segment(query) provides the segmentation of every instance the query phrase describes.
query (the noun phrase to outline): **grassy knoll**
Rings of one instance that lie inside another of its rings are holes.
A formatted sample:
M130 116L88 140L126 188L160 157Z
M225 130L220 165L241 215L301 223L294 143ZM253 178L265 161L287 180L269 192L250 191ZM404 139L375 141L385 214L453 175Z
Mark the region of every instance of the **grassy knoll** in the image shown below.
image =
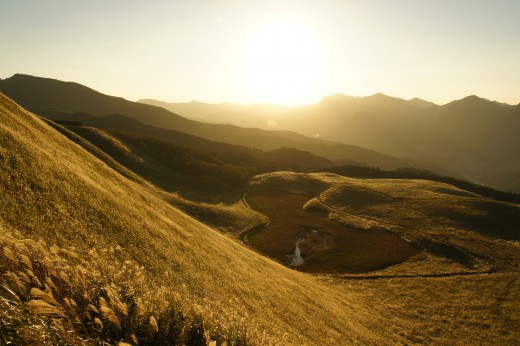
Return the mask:
M459 263L457 272L491 270L517 271L520 264L520 254L514 241L519 239L520 209L518 205L491 200L446 184L422 180L401 180L353 179L330 174L299 174L287 172L279 172L258 176L252 183L252 188L255 193L275 190L280 191L302 191L314 196L304 207L308 210L319 210L351 229L363 230L368 234L381 228L390 231L406 240L415 247L427 251L427 255L423 256L425 272L447 272L455 270L450 262ZM291 222L291 213L280 198L278 209L260 211L284 222ZM295 213L295 224L311 215L300 210ZM447 265L439 266L438 258L444 258ZM403 268L418 267L407 262ZM291 240L284 240L286 252ZM262 241L262 231L254 237ZM268 247L274 242L260 241ZM279 249L274 257L279 258L282 253ZM297 232L293 230L293 239ZM388 268L394 274L394 268ZM428 265L432 260L434 265ZM282 213L277 215L272 212Z

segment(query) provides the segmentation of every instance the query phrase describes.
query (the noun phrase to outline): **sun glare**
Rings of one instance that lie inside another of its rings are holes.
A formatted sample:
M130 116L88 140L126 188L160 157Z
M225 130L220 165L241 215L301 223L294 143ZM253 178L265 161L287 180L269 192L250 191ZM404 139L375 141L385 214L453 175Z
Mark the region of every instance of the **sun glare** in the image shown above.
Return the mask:
M311 31L302 25L288 22L275 22L268 24L259 30L250 38L249 43L246 70L248 86L253 97L266 102L288 104L304 104L316 96L316 84L322 73L322 62L320 46L318 41Z

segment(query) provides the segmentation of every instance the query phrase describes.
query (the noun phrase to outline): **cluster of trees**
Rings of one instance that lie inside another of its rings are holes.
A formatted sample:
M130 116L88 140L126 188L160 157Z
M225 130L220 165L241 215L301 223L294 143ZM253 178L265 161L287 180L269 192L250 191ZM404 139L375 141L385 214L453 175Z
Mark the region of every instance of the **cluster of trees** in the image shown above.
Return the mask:
M117 137L124 139L124 141L170 169L181 174L197 176L209 176L219 180L229 185L238 187L244 185L252 174L254 174L254 169L226 164L210 154L180 146L170 143L161 141L150 137L146 137L117 132Z
M447 176L441 176L429 171L412 168L405 168L393 170L385 170L375 167L352 165L333 166L331 161L299 150L284 148L270 151L232 152L219 152L211 153L193 149L157 139L153 137L131 134L119 131L110 131L110 133L172 171L186 175L211 177L233 187L241 187L248 183L249 179L256 174L282 170L288 170L296 172L328 172L356 178L391 179L422 179L445 183L492 199L515 203L520 203L520 194L516 193L496 190L492 188ZM81 123L73 121L59 121L61 125L75 130L80 135L85 137L117 160L118 158L110 146L99 142L99 138L94 138L78 130L82 128Z

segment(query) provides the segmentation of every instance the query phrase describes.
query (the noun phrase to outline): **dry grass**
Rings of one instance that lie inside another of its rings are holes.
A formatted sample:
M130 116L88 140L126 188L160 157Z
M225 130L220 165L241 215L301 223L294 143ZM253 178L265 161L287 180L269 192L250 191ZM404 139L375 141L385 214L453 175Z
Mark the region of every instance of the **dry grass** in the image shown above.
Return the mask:
M238 337L253 345L291 345L406 344L430 340L429 322L413 315L413 310L423 305L443 310L446 317L460 307L475 313L472 322L481 317L488 320L492 327L483 331L484 325L471 323L439 332L432 341L454 340L471 343L513 342L519 338L516 318L494 318L483 308L478 316L479 307L495 298L501 302L497 310L502 317L518 308L518 292L502 285L503 276L491 275L489 281L469 277L460 282L448 280L427 290L432 281L418 278L390 287L380 281L344 281L337 283L286 268L247 249L236 241L204 225L162 200L151 187L143 183L129 180L8 99L0 95L0 211L2 243L2 272L2 283L9 290L2 290L2 336L20 337L32 344L79 344L104 340L136 344L131 334L125 328L141 297L145 313L138 323L147 339L154 332L176 333L175 325L167 328L169 321L175 321L175 307L167 302L179 302L192 327L185 337L194 340L205 331L220 344ZM287 175L287 181L277 180L276 176L260 177L296 189L307 180L307 187L318 193L335 181L335 175ZM75 321L84 317L83 311L90 314L90 329L84 331ZM98 289L100 293L87 299L75 287ZM484 288L490 299L470 301ZM143 290L135 277L138 266L145 279ZM451 293L450 308L445 307L439 297ZM400 303L398 295L409 295L406 301ZM32 314L27 304L35 299ZM80 314L71 314L80 308ZM510 333L497 335L504 330Z
M498 271L518 271L520 264L520 252L514 239L520 238L520 206L513 204L495 201L467 192L446 184L422 180L353 179L331 174L299 174L287 172L277 172L256 177L252 185L255 190L277 189L286 192L286 185L292 190L303 191L317 197L307 204L306 209L320 209L326 211L332 219L336 220L349 227L368 230L375 228L384 228L399 235L416 246L429 251L428 261L415 261L414 266L404 266L401 274L406 274L409 267L414 267L413 271L425 274L429 271L436 273L471 271L487 271L491 267ZM438 261L438 256L453 260L445 263ZM422 262L423 270L418 269L417 262ZM396 273L395 268L391 268L392 273Z
M403 344L470 345L517 345L520 338L520 275L516 273L501 273L497 274L484 274L473 276L459 276L444 278L409 278L378 280L333 280L345 290L363 291L366 298L374 308L374 313L383 318L367 321L369 328L385 329L387 333L400 336Z
M48 246L45 242L22 237L19 233L12 233L1 225L0 244L4 252L0 254L0 303L2 310L0 317L0 341L4 344L88 344L125 342L131 345L142 344L161 344L165 343L195 345L212 341L239 345L246 343L247 329L233 311L222 310L217 314L210 315L202 313L195 302L181 296L168 286L168 277L164 277L159 286L143 267L131 260L121 261L129 256L122 247L102 249L100 254L94 247L88 254L80 254L73 248L61 248L55 245Z
M104 131L98 129L82 127L76 129L86 138L92 141L92 143L73 132L51 121L45 121L51 126L116 171L125 177L142 185L162 199L196 219L213 228L236 237L246 229L250 229L262 222L262 216L253 212L242 203L241 197L244 192L234 189L229 193L220 185L216 187L209 187L206 179L196 179L171 172L162 173L164 169L150 159L148 172L153 171L157 174L164 173L162 179L168 180L170 185L175 186L176 192L168 192L156 186L150 181L144 180L150 175L140 176L114 160L114 156L124 163L132 162L136 165L144 164L144 160L115 137ZM199 201L195 202L182 197L182 195L198 196ZM200 202L201 193L196 191L204 191L206 202ZM99 138L109 143L99 144ZM97 142L98 148L92 144ZM99 148L103 148L107 153L103 152ZM96 135L93 141L92 135Z
M165 202L147 187L127 179L29 113L2 96L0 115L0 215L4 225L20 232L25 237L56 244L60 248L76 247L79 258L94 248L99 253L103 250L123 246L128 258L141 265L155 282L162 280L166 271L170 272L170 281L165 285L186 299L196 302L201 316L228 315L231 320L243 321L247 328L247 341L252 344L342 344L381 339L376 333L365 328L363 320L369 316L353 293L345 294L313 277L285 268L245 248L235 240L207 227ZM232 325L223 323L218 328L232 329Z

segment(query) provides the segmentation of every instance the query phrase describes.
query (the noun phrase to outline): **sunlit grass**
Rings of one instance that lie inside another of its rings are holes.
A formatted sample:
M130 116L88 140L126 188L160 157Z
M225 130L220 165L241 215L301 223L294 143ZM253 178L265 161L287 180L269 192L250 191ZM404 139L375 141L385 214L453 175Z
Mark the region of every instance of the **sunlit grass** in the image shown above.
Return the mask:
M133 334L140 344L160 344L163 337L178 337L179 343L238 342L260 345L318 345L448 343L454 340L461 344L514 344L518 338L518 306L517 273L479 275L463 278L441 278L434 281L421 277L367 281L333 277L318 277L289 269L246 248L235 239L202 224L162 199L172 195L161 195L153 186L107 161L97 158L6 98L0 96L0 262L2 339L29 344L134 343ZM281 173L258 177L253 185L267 183L289 190L303 190L317 196L337 183L338 177L331 174L304 174ZM243 204L211 208L195 202L185 202L185 208L205 212L209 225L214 217L223 230L226 216L244 219L233 224L229 231L238 234L240 227L253 225L255 219ZM393 190L391 181L379 181L380 188L422 211L427 205L427 196L434 196L427 183L413 182ZM499 241L461 226L463 234L482 236L488 246L498 254L512 253L501 270L512 270L518 250L508 240ZM352 206L342 198L325 200L337 209ZM443 319L454 322L451 328L439 328L435 324ZM351 222L361 225L360 216L352 216ZM450 297L449 307L442 301L444 296ZM395 213L396 221L408 214ZM440 261L437 257L430 265L435 268ZM461 309L461 316L448 317ZM487 205L477 204L477 211ZM391 231L407 233L402 228ZM449 217L459 225L457 217ZM382 223L374 217L373 224ZM404 262L411 269L413 263ZM227 210L227 216L218 211Z
M221 344L241 345L246 343L247 328L240 317L231 311L221 310L217 313L206 314L196 302L173 291L169 285L169 273L165 273L162 282L157 282L135 261L121 259L129 256L122 247L105 248L99 252L94 248L86 254L77 253L75 248L62 248L55 245L48 246L45 242L24 238L18 233L11 234L1 225L0 242L2 249L0 253L0 303L2 312L0 316L0 341L7 344L34 344L81 343L96 344L104 341L113 344L124 342L132 345L143 344L183 344L190 345L209 344L212 340Z

